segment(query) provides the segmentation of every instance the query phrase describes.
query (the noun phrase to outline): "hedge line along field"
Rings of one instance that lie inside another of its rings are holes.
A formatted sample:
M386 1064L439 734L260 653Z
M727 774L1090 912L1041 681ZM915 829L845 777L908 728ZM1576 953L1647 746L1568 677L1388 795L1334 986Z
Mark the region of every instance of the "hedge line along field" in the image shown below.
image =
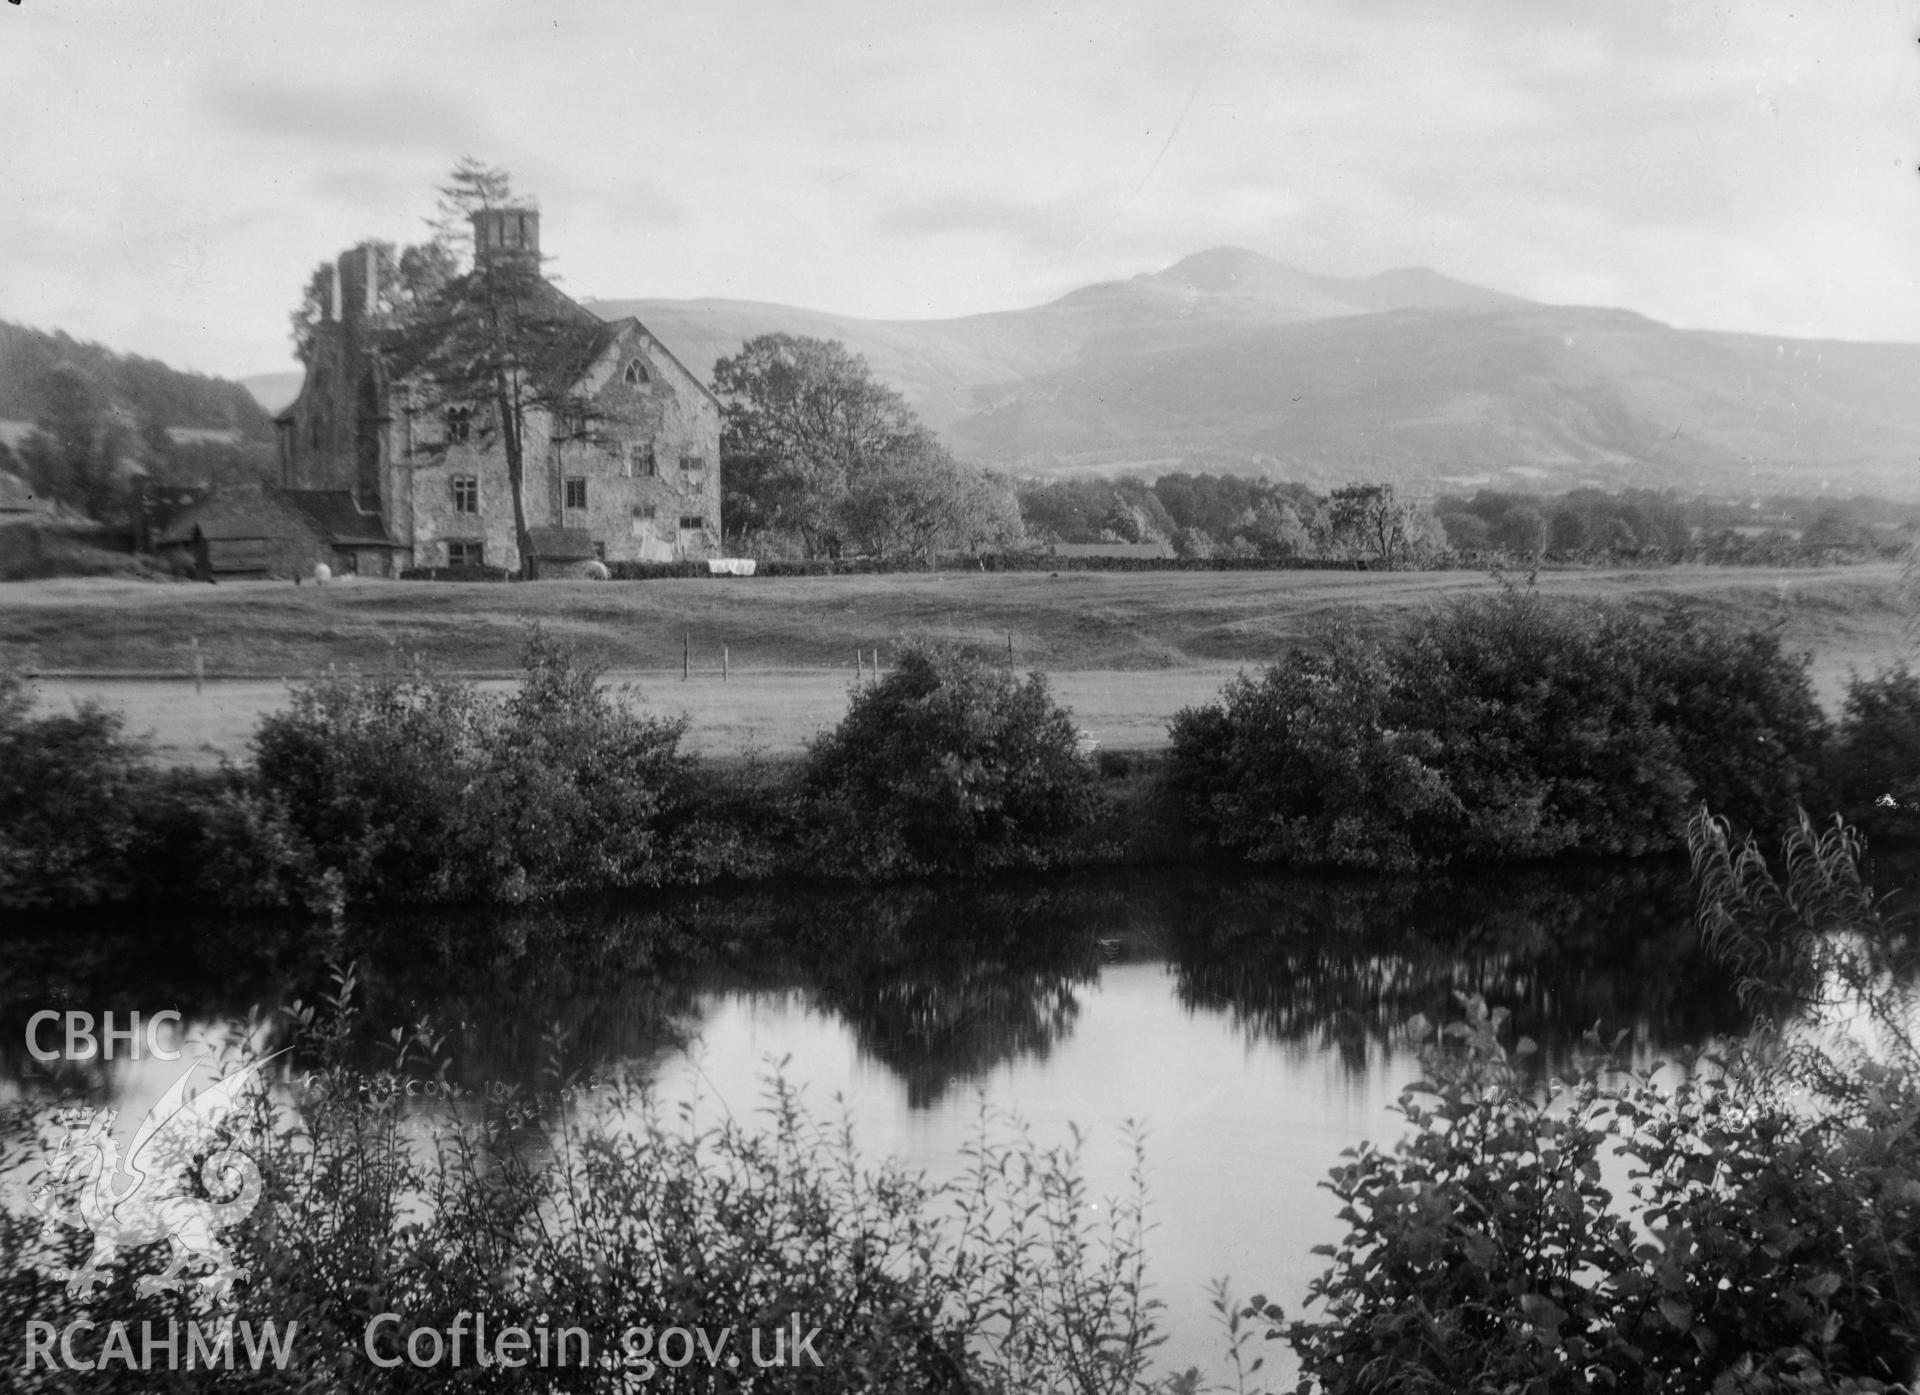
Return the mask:
M631 685L647 712L669 718L684 713L690 720L685 749L704 758L723 759L757 751L773 757L796 754L814 736L844 717L854 682L851 655L841 669L734 670L724 684L717 669L698 670L684 683L677 671L610 671L608 682ZM208 768L245 759L259 718L288 705L290 684L282 679L211 680L200 692L183 680L91 679L61 677L36 680L37 711L68 710L75 701L95 700L128 714L130 734L147 736L158 764ZM1238 666L1205 665L1192 668L1129 672L1079 671L1049 674L1054 694L1105 749L1142 750L1165 746L1170 716L1181 708L1213 700ZM515 680L490 678L477 684L484 691L505 691Z
M322 588L285 583L153 584L100 578L0 585L0 665L55 674L37 684L42 704L93 696L126 710L132 731L152 733L161 761L203 765L241 756L258 716L285 704L284 682L330 666L373 668L415 655L448 672L506 675L514 671L531 623L602 658L618 680L635 681L653 710L691 714L690 748L705 755L790 752L843 714L856 651L887 653L912 633L1004 655L1011 635L1015 668L1047 671L1062 702L1109 748L1163 745L1167 722L1180 707L1211 699L1238 667L1256 667L1335 621L1374 634L1433 602L1493 585L1481 574L1282 571L1249 573L998 575L960 573L795 579L731 578L624 583L450 584L349 581ZM1834 711L1850 668L1870 673L1898 659L1906 643L1897 565L1797 570L1692 569L1541 572L1536 582L1544 595L1612 599L1648 609L1674 604L1748 624L1779 624L1786 650L1812 652L1818 695ZM190 684L138 680L186 673L195 638L210 681L198 695ZM691 637L694 679L678 681L683 644ZM733 671L719 682L723 648Z

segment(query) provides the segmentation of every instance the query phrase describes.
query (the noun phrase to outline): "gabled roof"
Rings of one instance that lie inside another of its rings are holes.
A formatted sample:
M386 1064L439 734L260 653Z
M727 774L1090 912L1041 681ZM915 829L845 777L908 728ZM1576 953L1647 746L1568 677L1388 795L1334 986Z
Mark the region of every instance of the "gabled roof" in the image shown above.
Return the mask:
M351 491L311 491L281 490L283 497L306 516L335 545L377 546L394 547L400 546L388 535L381 515L363 510Z
M387 534L380 516L360 510L348 491L292 491L265 484L219 488L176 513L157 532L156 543L175 544L190 541L196 528L208 540L280 538L305 534L325 544L398 547Z
M705 396L717 407L724 410L724 406L710 387L695 374L672 352L661 338L636 317L628 315L606 323L616 329L615 341L624 327L630 325L645 334L658 351L683 374Z

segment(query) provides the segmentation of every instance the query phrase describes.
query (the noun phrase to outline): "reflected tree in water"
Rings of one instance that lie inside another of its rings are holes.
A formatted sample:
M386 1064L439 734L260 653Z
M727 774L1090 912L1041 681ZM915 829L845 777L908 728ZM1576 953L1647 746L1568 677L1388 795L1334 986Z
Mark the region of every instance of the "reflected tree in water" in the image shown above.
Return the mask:
M1725 977L1699 951L1684 867L1637 865L1467 876L1246 880L1199 886L1181 907L1172 946L1177 992L1190 1011L1227 1012L1250 1037L1308 1048L1332 1045L1350 1070L1365 1071L1376 1048L1387 1049L1415 1012L1442 1021L1460 991L1510 1005L1517 1029L1541 1043L1543 1069L1566 1060L1587 1026L1629 1030L1642 1052L1738 1029L1742 1017Z

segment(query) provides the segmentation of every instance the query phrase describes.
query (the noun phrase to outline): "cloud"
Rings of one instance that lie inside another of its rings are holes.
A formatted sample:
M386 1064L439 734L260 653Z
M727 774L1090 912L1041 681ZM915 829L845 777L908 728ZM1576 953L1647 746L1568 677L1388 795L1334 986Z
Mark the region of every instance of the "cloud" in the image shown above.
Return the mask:
M350 87L300 87L221 80L206 93L211 113L246 132L311 142L317 145L389 149L399 146L453 150L475 149L486 143L483 128L467 108L452 98L399 81Z
M1080 238L1099 216L1094 201L1085 195L1037 199L1006 198L984 193L952 192L930 197L908 197L884 209L873 220L874 230L891 236L912 239L974 234L1000 235L1023 249L1045 253L1056 251Z

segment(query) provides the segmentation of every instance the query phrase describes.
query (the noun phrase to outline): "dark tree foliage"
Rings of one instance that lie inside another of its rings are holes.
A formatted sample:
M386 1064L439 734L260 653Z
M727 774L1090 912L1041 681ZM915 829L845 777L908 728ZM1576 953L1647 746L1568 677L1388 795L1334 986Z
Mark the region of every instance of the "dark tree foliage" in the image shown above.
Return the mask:
M1688 547L1692 536L1692 516L1699 506L1682 504L1676 497L1647 490L1627 490L1615 495L1593 489L1577 489L1562 495L1538 495L1482 490L1470 498L1444 497L1435 501L1435 512L1441 516L1450 546L1466 551L1489 547L1515 552L1655 549L1675 553Z
M1399 1102L1411 1132L1391 1152L1364 1145L1328 1182L1349 1228L1308 1298L1321 1313L1293 1323L1257 1298L1251 1311L1294 1345L1307 1383L1328 1395L1470 1390L1809 1392L1909 1391L1920 1374L1920 1068L1912 923L1864 883L1859 839L1842 824L1822 833L1803 819L1783 844L1783 877L1702 809L1688 828L1705 941L1763 1016L1751 1037L1708 1060L1628 1070L1596 1035L1575 1068L1542 1082L1531 1041L1509 1041L1505 1011L1463 996L1464 1018L1440 1030L1418 1015L1408 1025L1423 1071ZM1625 1154L1632 1194L1617 1197L1601 1168L1611 1154Z
M1257 861L1397 868L1470 860L1546 857L1568 851L1635 855L1678 847L1692 802L1708 793L1745 821L1764 824L1805 796L1827 732L1802 661L1788 659L1770 635L1736 633L1680 616L1651 622L1616 608L1551 604L1536 594L1508 589L1498 595L1455 602L1379 644L1333 634L1313 652L1294 652L1259 676L1230 682L1218 705L1181 712L1174 720L1172 781L1204 841Z
M1834 794L1849 816L1873 831L1911 836L1920 830L1920 675L1905 664L1869 679L1855 674L1848 683L1838 737L1831 750L1827 767Z
M18 456L26 479L39 495L64 503L101 522L120 521L127 491L126 462L137 447L126 427L110 414L108 400L93 379L75 363L61 363L47 374L41 386L41 409L34 433L23 442Z
M773 333L748 340L738 353L715 362L713 387L725 405L722 437L723 479L741 469L732 485L736 499L746 494L744 518L753 518L766 527L799 532L810 555L832 555L840 549L841 511L859 480L905 446L923 429L901 395L874 378L865 360L837 342Z
M1081 750L1071 714L1053 701L1044 676L1033 673L1023 680L957 650L911 643L882 680L856 694L842 723L810 748L804 772L804 789L823 867L841 865L884 876L1044 861L1051 845L1090 821L1096 809L1092 763Z
M117 353L100 345L76 340L63 332L49 332L0 322L0 418L37 422L48 410L49 375L64 364L74 366L87 378L101 398L139 420L152 420L164 426L236 430L246 440L271 441L273 427L267 414L240 383L172 368L156 360Z
M526 677L516 696L502 702L446 678L406 670L352 678L327 677L296 691L291 708L264 719L255 738L256 767L262 788L282 804L318 875L332 877L348 900L453 901L483 898L518 900L579 889L658 884L669 875L668 835L686 801L691 769L679 746L686 723L640 716L599 685L599 671L536 633L525 657Z
M723 507L731 535L764 546L770 534L796 535L806 556L839 556L844 550L879 556L935 556L940 549L973 551L1018 540L1021 517L1008 481L957 460L919 420L898 392L876 380L864 359L838 342L773 333L756 337L714 365L714 391L725 402L722 433Z

